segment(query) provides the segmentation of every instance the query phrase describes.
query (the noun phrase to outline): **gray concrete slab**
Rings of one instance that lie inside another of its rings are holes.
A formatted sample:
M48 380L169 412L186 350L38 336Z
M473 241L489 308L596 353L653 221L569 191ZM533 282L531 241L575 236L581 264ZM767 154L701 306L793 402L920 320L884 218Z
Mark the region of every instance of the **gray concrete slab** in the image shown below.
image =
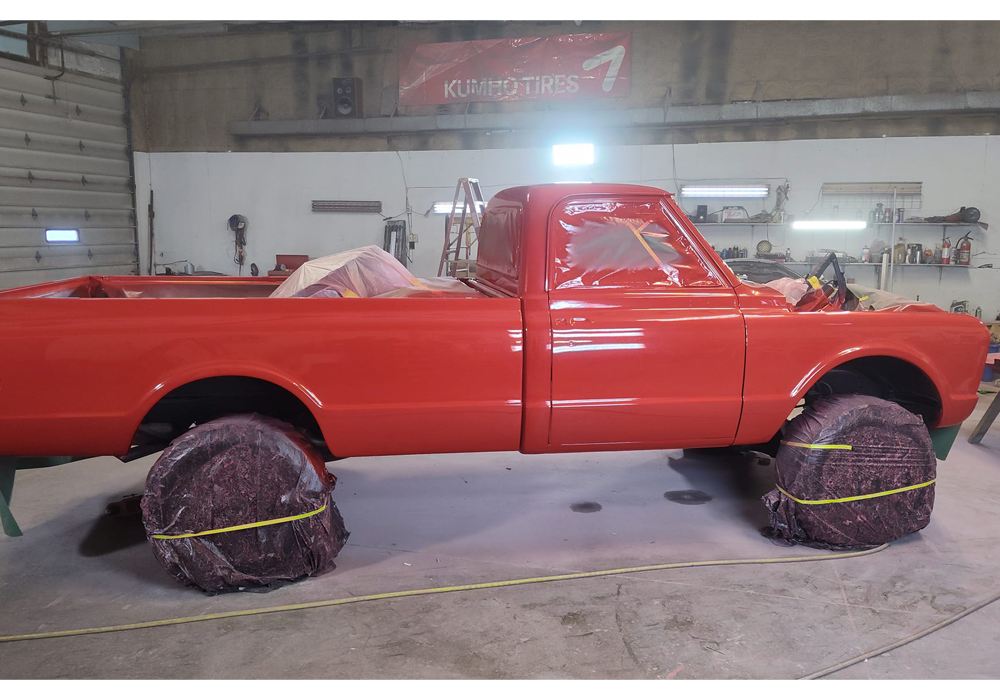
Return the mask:
M794 678L907 635L945 618L996 589L1000 576L996 548L1000 530L1000 430L995 429L976 447L964 442L990 397L984 397L947 461L940 464L936 511L929 527L872 556L842 561L677 570L431 596L85 637L0 644L0 678L374 678ZM353 534L333 573L267 593L209 597L176 584L162 572L146 546L138 520L115 521L101 515L106 502L140 491L154 456L126 465L104 458L19 474L13 504L25 537L0 539L0 635L110 625L399 590L674 561L804 555L814 550L776 547L757 533L767 517L758 497L771 487L771 468L732 456L685 456L677 451L540 456L509 454L443 455L347 460L330 465L339 478L336 499ZM845 678L1000 678L1000 609L987 608L924 640L836 675ZM703 503L669 501L664 492L698 490L711 498ZM601 504L597 512L575 512L570 506L584 501Z

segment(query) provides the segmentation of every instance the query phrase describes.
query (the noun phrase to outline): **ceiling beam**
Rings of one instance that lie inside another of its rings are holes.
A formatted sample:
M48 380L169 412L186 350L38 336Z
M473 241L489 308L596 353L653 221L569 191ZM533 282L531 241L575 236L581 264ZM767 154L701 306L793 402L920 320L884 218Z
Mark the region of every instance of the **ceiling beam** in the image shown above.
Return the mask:
M1000 113L1000 92L969 92L952 94L908 95L851 98L732 103L724 105L672 106L666 108L606 109L571 111L538 110L518 112L414 116L373 117L358 119L344 119L232 121L229 134L239 137L388 135L423 132L536 130L542 129L669 128L739 124L753 124L799 120L864 118L888 118L914 115Z

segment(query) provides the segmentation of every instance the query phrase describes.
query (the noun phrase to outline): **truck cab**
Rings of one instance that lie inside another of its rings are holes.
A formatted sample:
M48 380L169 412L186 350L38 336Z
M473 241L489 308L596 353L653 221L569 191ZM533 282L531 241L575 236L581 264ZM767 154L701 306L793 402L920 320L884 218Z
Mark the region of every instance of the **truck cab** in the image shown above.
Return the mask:
M501 294L521 297L525 331L522 452L669 448L761 444L771 441L793 408L821 394L856 392L887 397L922 415L930 427L956 425L975 405L977 366L986 347L985 329L974 319L949 316L932 307L899 305L883 312L799 311L776 289L740 280L719 258L668 193L653 187L575 183L506 189L491 200L485 214L477 262L478 282ZM968 349L949 358L947 335L965 340Z

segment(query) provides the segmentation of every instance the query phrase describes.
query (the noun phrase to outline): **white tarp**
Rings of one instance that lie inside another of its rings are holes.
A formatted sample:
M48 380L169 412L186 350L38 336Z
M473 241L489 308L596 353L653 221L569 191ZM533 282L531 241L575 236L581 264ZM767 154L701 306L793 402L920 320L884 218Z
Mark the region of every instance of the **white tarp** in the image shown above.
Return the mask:
M292 273L270 296L274 298L288 297L343 296L372 297L419 284L409 271L393 256L377 246L372 245L308 261Z

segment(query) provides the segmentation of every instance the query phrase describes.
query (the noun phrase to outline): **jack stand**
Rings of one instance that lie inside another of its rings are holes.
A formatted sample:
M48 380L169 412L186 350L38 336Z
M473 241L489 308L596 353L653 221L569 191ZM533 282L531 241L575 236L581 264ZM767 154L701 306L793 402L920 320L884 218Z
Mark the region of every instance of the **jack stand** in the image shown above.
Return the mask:
M19 537L23 534L19 527L10 510L9 505L11 499L15 472L15 459L9 458L0 458L0 523L5 534L10 537Z

